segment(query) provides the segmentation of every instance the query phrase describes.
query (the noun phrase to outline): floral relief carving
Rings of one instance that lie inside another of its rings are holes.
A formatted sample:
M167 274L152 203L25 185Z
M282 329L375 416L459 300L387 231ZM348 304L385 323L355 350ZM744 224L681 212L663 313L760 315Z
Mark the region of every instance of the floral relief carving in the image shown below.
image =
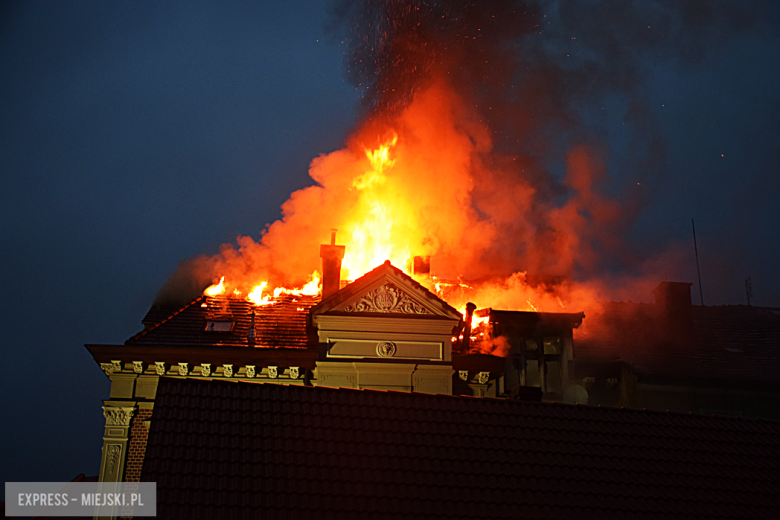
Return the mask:
M189 372L188 363L184 362L179 362L178 365L179 371L179 375L182 376L187 376Z
M141 374L142 374L144 370L143 363L142 361L133 361L133 367L134 373Z
M155 362L155 367L157 375L161 376L165 375L166 371L165 363L163 362Z
M211 373L211 364L209 363L202 363L201 366L201 375L204 376L209 376Z
M108 446L108 457L107 455L108 473L110 474L114 473L118 462L121 451L121 446L114 444Z
M132 408L108 407L103 407L104 415L106 419L106 424L112 426L129 426L131 419L136 411Z
M387 283L362 296L359 301L343 309L346 312L400 313L407 314L432 314L429 310L425 308L411 298L392 283Z

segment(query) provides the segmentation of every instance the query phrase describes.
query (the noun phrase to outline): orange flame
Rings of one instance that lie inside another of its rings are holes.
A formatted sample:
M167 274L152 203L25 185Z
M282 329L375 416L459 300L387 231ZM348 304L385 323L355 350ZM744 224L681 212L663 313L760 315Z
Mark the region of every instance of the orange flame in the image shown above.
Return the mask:
M224 280L225 276L222 276L219 282L208 287L204 291L205 296L216 296L224 293L225 291Z
M326 243L331 228L340 229L336 243L346 246L340 279L354 280L388 260L409 274L414 256L430 257L431 276L415 278L457 309L471 300L478 308L554 312L585 312L589 306L603 297L604 282L576 283L569 278L578 266L596 265L600 249L591 247L589 242L601 225L607 231L621 220L618 204L599 194L594 183L604 176L605 168L587 147L576 147L567 154L565 184L572 194L565 202L546 199L546 186L538 183L548 174L533 159L503 155L494 145L495 133L468 102L443 80L420 90L403 111L369 121L350 138L346 147L313 159L309 171L314 184L293 193L282 208L283 218L269 225L258 243L248 237L239 237L237 246L225 245L221 254L206 260L210 273L230 279L231 287L260 306L272 303L283 294L316 295L320 276L305 277L320 265L317 244ZM214 285L206 291L222 294Z

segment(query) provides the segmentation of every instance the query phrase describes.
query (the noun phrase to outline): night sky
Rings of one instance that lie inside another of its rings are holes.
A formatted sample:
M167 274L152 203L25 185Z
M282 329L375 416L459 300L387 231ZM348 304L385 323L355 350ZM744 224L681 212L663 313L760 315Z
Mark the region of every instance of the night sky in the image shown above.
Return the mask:
M82 345L88 343L120 344L142 328L141 320L162 285L183 259L214 252L240 234L259 239L262 228L280 217L280 206L294 190L312 184L306 169L313 158L340 148L364 110L363 91L348 80L345 24L333 23L333 2L50 2L3 2L0 6L0 165L2 169L3 315L5 322L1 462L3 481L64 481L82 473L97 475L104 423L100 400L108 398L109 382ZM640 71L631 90L576 98L584 130L600 137L615 191L641 177L644 205L631 230L631 239L651 254L682 250L687 282L697 282L690 220L695 218L704 298L707 305L746 304L745 278L752 277L753 305L780 306L780 232L780 8L773 2L741 2L756 14L741 22L702 19L688 41L657 52L645 49L619 56ZM560 35L570 22L545 9L550 23L535 45L563 59ZM620 15L582 22L605 33L625 31ZM649 135L658 137L640 155L653 166L638 176L637 143ZM692 286L693 302L699 304L698 285ZM650 294L638 294L635 300L652 301ZM636 115L636 98L645 111Z

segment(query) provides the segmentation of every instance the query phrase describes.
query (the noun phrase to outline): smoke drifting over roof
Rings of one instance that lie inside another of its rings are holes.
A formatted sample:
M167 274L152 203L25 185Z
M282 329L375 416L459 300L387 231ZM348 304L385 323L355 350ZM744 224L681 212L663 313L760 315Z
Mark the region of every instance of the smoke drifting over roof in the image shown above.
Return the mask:
M588 293L595 298L606 280L625 275L644 290L658 282L660 272L674 275L676 253L640 250L625 239L647 199L637 184L662 173L664 155L661 137L643 96L644 78L658 62L693 63L757 21L761 14L738 3L655 1L550 2L369 0L340 2L334 10L333 30L347 36L346 75L363 93L364 115L343 149L314 159L309 172L317 185L295 192L283 207L284 217L267 228L260 243L241 236L238 249L226 244L219 255L183 264L158 298L170 299L199 272L197 285L207 285L219 274L247 280L258 273L279 283L298 284L319 264L316 246L328 237L330 227L347 228L361 208L353 181L366 171L363 148L385 141L393 131L399 135L395 176L385 187L387 200L409 200L413 207L403 210L409 221L394 230L398 235L421 231L410 243L410 254L433 255L433 264L445 275L470 279L505 278L517 272L600 285ZM624 106L627 160L622 171L608 171L604 161L608 152L599 108L607 104ZM518 291L516 275L505 290Z

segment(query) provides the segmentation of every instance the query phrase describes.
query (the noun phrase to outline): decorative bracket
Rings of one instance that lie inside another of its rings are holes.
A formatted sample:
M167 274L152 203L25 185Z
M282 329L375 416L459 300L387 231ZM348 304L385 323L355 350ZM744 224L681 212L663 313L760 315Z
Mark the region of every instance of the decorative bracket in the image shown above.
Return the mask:
M489 380L490 372L479 372L477 379L480 385L481 384L486 384Z
M299 367L290 367L290 371L289 374L291 379L298 379L300 376Z
M201 366L201 375L204 376L210 376L211 372L211 364L209 363L203 363L199 366Z
M104 373L109 376L116 372L121 372L122 366L121 360L111 360L111 363L101 363L100 366Z
M253 365L246 365L246 376L250 378L254 378L256 374L255 368L257 368Z
M133 361L133 367L134 373L138 374L142 374L144 371L143 361Z
M268 369L268 374L269 378L276 379L278 376L278 367L276 366L269 366Z
M224 364L223 367L223 373L225 377L232 377L233 375L233 365L231 364Z
M158 376L161 376L165 375L166 371L166 367L165 362L155 362L155 369Z

